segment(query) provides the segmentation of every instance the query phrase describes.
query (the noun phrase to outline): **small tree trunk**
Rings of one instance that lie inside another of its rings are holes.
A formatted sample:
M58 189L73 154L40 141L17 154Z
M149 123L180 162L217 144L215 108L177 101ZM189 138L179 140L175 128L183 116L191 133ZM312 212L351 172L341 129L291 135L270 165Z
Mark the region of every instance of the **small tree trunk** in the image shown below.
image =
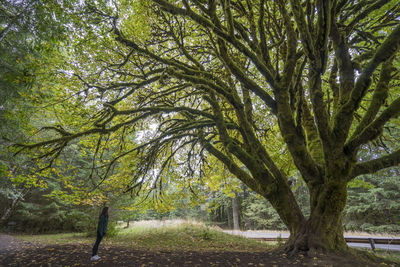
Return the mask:
M251 222L248 217L244 217L245 224L244 225L245 230L251 230L252 228Z
M3 225L10 218L16 207L17 207L21 200L24 200L25 196L31 191L33 187L32 186L27 188L21 189L14 188L16 196L12 199L10 204L9 207L4 209L3 215L1 215L0 220L0 225ZM14 167L11 172L14 176L15 170L16 172L16 167Z
M0 225L6 224L5 223L9 218L16 207L22 198L18 197L14 199L13 199L11 204L10 205L10 206L5 209L3 214L0 218Z
M233 227L234 230L240 230L239 223L239 213L238 200L237 193L235 193L235 197L233 198L232 199L232 203Z
M230 207L227 205L226 208L227 217L228 221L228 228L231 229L232 229L232 216Z

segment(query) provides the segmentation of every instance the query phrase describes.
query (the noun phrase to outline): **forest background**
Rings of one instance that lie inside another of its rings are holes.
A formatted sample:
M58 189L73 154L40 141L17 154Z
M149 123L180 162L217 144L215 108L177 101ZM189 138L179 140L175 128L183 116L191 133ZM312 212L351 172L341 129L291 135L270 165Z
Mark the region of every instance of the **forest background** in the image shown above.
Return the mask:
M218 162L212 162L211 167L200 177L176 177L171 172L170 183L162 192L144 187L140 194L136 192L125 193L129 170L140 164L134 157L128 157L107 171L107 180L92 167L98 151L90 137L67 147L49 169L31 160L32 155L19 153L12 143L25 143L34 141L48 121L68 121L68 115L74 112L73 102L53 105L61 96L60 67L70 55L65 47L79 47L73 40L73 34L81 34L70 28L73 23L78 23L76 2L48 1L2 1L0 13L1 20L0 31L0 146L0 222L6 228L12 221L13 230L36 233L67 231L91 231L100 208L104 203L112 207L112 220L129 222L135 220L175 218L192 218L225 228L282 230L286 228L270 204L235 178ZM348 199L344 213L343 222L345 230L400 234L400 167L392 167L376 173L359 176L348 184ZM308 189L296 171L291 171L290 185L305 215L309 214ZM363 151L361 157L372 158L385 150L390 150L391 144L398 142L399 128L393 127L393 139L380 139ZM111 161L112 150L117 144L111 137L103 156L102 161ZM79 76L64 81L68 86L79 81ZM145 138L148 133L142 132L131 139ZM87 105L87 112L96 107ZM86 97L84 92L76 97Z

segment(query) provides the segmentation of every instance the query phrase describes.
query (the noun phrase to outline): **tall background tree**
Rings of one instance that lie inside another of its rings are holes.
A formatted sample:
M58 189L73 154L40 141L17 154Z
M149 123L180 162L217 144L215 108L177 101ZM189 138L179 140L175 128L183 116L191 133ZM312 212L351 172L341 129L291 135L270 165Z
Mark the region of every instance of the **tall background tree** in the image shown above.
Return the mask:
M5 222L20 201L24 199L25 195L31 191L35 186L32 182L13 184L12 179L23 176L29 172L32 166L26 162L27 157L12 157L12 153L5 147L10 144L10 139L21 142L29 140L29 135L33 129L31 121L36 101L30 101L24 97L34 90L33 85L44 64L49 61L46 57L53 52L54 40L62 35L64 27L63 23L54 23L56 16L52 17L51 13L56 14L58 5L54 3L39 3L39 1L1 1L0 12L0 119L0 193L2 205L0 223Z
M22 149L34 149L51 163L73 140L88 136L97 137L98 150L102 149L101 143L111 135L120 139L109 165L100 164L97 168L105 168L104 177L115 163L132 153L139 160L132 172L131 182L125 190L135 192L143 188L152 189L161 194L172 179L198 177L213 167L208 164L217 160L246 185L269 201L291 233L285 249L292 253L317 249L348 250L343 235L342 214L347 198L347 184L360 175L371 173L400 164L399 142L392 130L398 130L400 109L399 83L400 7L395 0L366 1L323 1L284 1L184 0L176 2L161 0L131 2L121 1L88 2L67 48L68 63L57 66L63 74L59 87L65 96L64 101L54 103L56 111L69 106L71 111L55 124L46 126L58 137L39 136L35 143L21 145ZM296 168L307 186L310 196L310 215L305 217L290 187ZM386 150L379 149L368 159L359 154L387 138L393 141Z
M58 49L66 40L69 29L67 24L73 20L73 7L76 7L75 1L39 1L35 0L17 1L2 0L0 7L0 154L0 225L7 224L10 220L16 223L15 230L34 232L65 230L81 230L88 219L79 209L75 209L61 198L57 200L51 199L45 195L65 190L66 186L57 174L51 171L39 174L36 171L39 166L25 155L14 156L14 151L10 150L11 142L29 142L34 140L39 125L49 121L54 121L53 112L46 102L49 96L54 94L48 88L51 84L53 72L49 71L50 66L62 58L62 51ZM64 156L69 157L79 154L76 148L72 146ZM64 176L68 174L65 170L59 170ZM74 162L75 166L79 166L78 162ZM48 219L46 223L42 222Z

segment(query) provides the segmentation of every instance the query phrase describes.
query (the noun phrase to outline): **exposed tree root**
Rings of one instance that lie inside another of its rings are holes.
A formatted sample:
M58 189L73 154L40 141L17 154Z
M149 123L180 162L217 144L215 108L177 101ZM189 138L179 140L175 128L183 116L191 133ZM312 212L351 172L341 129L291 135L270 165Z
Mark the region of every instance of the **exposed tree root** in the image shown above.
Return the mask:
M334 235L323 235L317 234L311 231L306 224L301 230L288 240L284 247L284 250L287 255L292 257L300 254L304 255L313 256L322 253L333 252L335 253L340 252L340 253L348 251L348 247L341 232Z

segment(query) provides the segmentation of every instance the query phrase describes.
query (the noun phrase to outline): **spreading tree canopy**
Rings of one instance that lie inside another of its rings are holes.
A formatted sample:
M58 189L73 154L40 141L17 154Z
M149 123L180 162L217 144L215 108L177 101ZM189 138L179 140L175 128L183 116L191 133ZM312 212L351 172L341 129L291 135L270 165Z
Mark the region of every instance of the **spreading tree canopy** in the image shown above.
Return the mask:
M400 161L400 146L391 133L399 129L400 101L399 75L400 7L396 0L337 0L291 1L239 0L167 0L131 1L89 2L72 28L73 36L63 49L68 64L60 65L59 72L64 76L57 87L59 117L64 110L64 119L59 118L46 128L57 135L45 135L32 144L24 144L23 148L37 149L50 161L74 140L96 136L99 156L104 143L115 140L114 157L108 167L133 154L140 160L133 168L129 190L137 190L147 179L160 190L168 181L168 174L200 175L212 158L216 159L251 189L268 199L292 234L286 248L291 252L313 249L347 250L342 229L342 212L346 202L348 183L357 176L397 165ZM310 217L304 217L290 187L294 167L307 185L310 195ZM391 144L369 158L359 157L359 152L390 139Z

